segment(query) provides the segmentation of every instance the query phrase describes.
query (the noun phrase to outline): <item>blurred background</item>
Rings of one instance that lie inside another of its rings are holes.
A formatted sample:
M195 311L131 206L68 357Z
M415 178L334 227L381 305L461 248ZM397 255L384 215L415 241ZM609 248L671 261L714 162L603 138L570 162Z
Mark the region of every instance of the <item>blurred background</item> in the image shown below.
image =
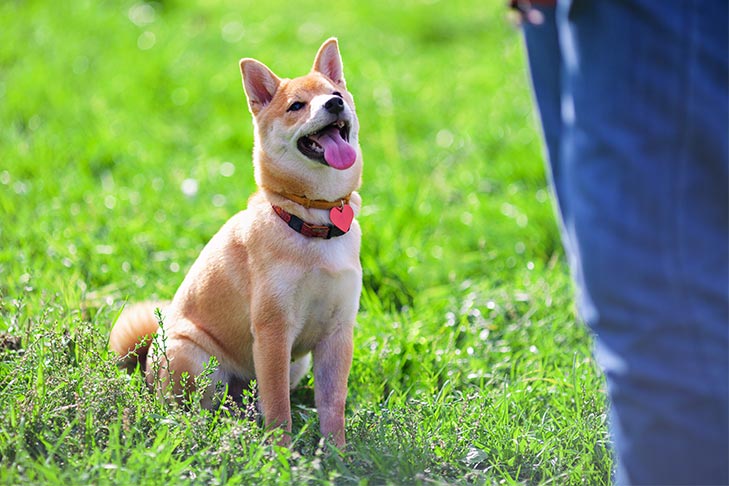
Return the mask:
M590 339L574 316L570 285L546 182L519 30L510 23L501 0L246 1L2 0L0 10L0 400L10 405L0 411L0 463L9 483L52 478L94 483L115 477L122 484L168 484L198 475L199 483L286 483L291 478L338 478L345 484L503 484L606 484L610 469L602 382L590 355ZM322 41L338 36L348 87L356 99L364 161L361 215L364 282L347 407L349 446L347 458L319 450L311 375L294 395L294 429L303 431L294 452L280 449L272 462L260 434L244 422L166 408L115 367L105 350L110 327L124 302L171 297L201 248L231 215L243 209L254 188L251 160L252 128L237 62L241 57L256 57L283 78L306 74ZM151 440L166 452L150 455Z
M0 5L0 176L3 256L0 272L15 275L26 267L71 276L58 283L88 292L111 285L124 296L170 295L181 275L170 279L169 272L183 272L208 238L232 212L243 208L254 188L251 168L252 130L237 65L239 57L256 57L284 78L308 72L317 48L329 36L339 37L349 89L355 94L360 119L365 163L362 222L364 229L363 261L367 286L389 305L410 305L418 291L496 274L508 281L528 264L546 264L559 251L530 102L519 32L507 20L502 2L443 1L369 2L263 2L201 1L192 9L184 2L79 1L70 3L12 0ZM33 259L36 251L53 258ZM119 271L129 279L119 282Z

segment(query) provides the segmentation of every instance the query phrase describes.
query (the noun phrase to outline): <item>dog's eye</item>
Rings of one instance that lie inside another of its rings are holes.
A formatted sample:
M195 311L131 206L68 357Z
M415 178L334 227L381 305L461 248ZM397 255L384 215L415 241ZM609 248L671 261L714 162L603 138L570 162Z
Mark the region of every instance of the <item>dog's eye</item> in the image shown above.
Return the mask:
M305 105L305 104L306 103L297 101L293 103L292 103L287 110L288 111L298 111L302 109Z
M343 97L341 93L337 91L334 91L332 94L341 98Z

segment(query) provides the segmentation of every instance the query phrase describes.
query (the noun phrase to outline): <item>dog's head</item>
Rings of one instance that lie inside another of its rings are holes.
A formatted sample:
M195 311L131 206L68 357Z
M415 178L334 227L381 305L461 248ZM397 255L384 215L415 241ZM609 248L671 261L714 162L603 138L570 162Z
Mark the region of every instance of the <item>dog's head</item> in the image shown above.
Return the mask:
M362 163L358 139L359 126L352 96L347 90L337 40L331 37L320 47L310 73L299 78L283 79L275 75L268 67L256 60L247 58L240 61L243 84L254 121L255 131L254 161L256 182L261 186L277 192L289 192L315 199L335 200L356 189L360 182Z

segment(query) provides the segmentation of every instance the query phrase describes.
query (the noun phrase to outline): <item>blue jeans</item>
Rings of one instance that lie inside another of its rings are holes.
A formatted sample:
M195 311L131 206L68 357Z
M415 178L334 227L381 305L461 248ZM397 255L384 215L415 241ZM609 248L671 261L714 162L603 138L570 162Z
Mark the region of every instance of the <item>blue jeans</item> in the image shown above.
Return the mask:
M580 314L594 332L596 357L605 374L611 406L610 423L617 463L617 484L729 484L729 121L728 16L726 0L686 1L624 0L559 0L556 8L543 8L545 23L524 28L534 90L546 142L551 178L561 219L565 247L577 286Z

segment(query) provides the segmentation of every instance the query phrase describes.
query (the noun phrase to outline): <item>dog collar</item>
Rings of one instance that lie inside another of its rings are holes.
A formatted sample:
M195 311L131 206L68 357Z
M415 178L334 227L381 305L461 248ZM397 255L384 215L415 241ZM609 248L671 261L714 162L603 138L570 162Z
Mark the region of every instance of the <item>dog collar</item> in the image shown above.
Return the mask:
M298 204L308 209L324 209L341 208L346 204L348 204L351 196L351 193L336 201L318 200L310 199L306 197L284 192L277 192L277 194Z
M348 226L345 231L339 227L332 224L322 225L317 225L303 221L302 219L288 212L276 205L272 205L273 209L280 218L287 223L290 228L305 236L326 239L341 236L348 232L349 228ZM339 211L335 205L331 211ZM350 206L346 205L347 209Z

